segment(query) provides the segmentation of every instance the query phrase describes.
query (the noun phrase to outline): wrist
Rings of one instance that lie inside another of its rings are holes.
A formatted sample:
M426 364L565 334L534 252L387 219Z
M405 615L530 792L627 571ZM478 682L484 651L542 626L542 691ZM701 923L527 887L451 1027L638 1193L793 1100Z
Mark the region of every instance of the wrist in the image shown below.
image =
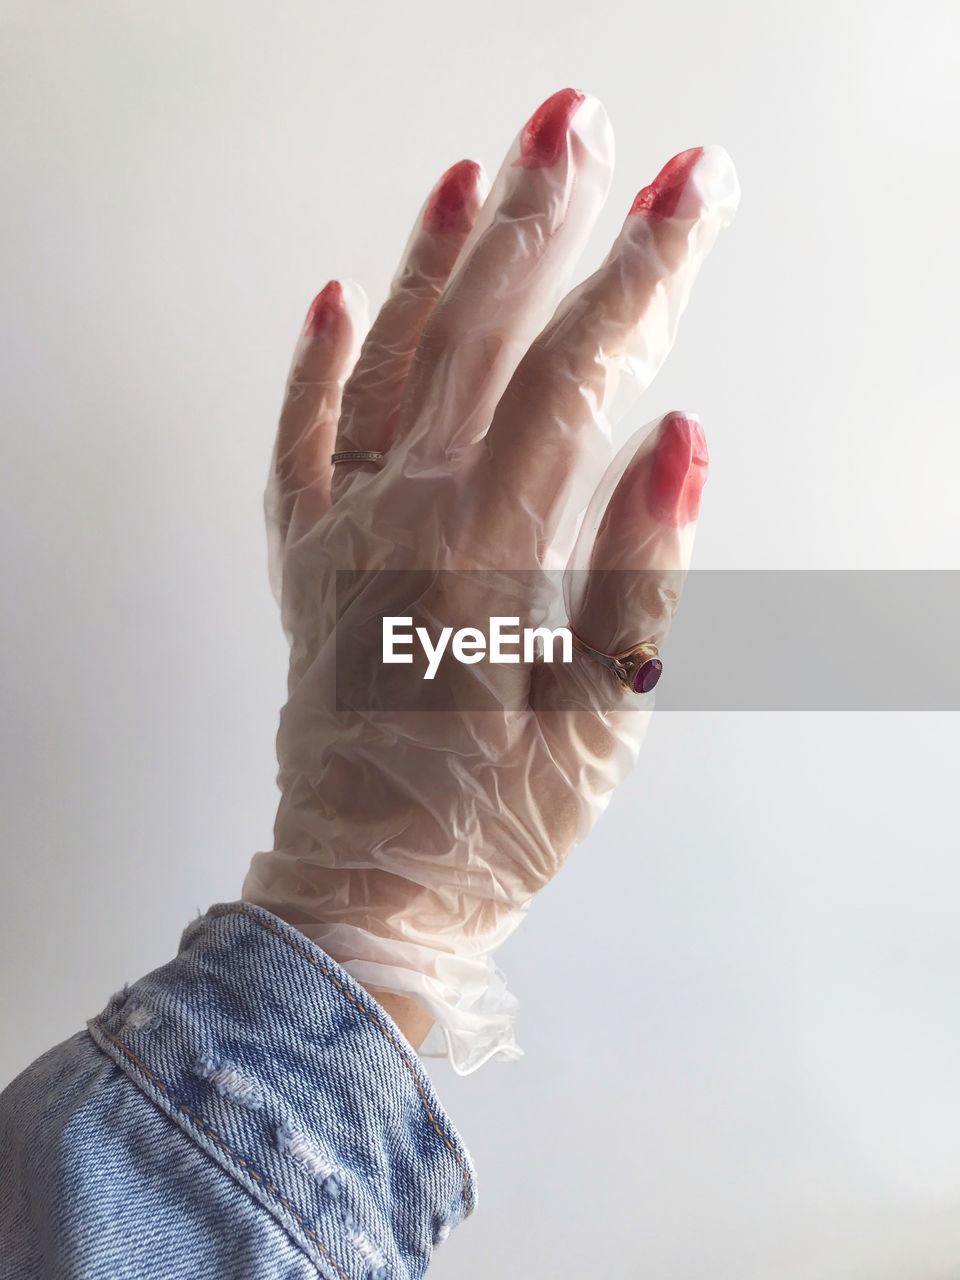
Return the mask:
M419 1050L434 1023L432 1016L424 1010L416 999L400 993L382 990L376 987L361 983L364 988L381 1006L394 1021L413 1048Z

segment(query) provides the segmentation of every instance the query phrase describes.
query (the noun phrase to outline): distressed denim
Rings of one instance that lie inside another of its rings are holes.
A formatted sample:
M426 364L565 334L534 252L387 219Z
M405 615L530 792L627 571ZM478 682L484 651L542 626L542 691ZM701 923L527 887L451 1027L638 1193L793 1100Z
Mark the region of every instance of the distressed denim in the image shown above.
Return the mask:
M128 1278L272 1280L402 1280L424 1274L434 1248L476 1204L475 1174L467 1149L445 1114L418 1057L390 1017L355 980L298 931L261 908L240 902L216 906L185 929L176 958L112 997L105 1010L81 1032L36 1060L0 1096L0 1280L124 1280Z

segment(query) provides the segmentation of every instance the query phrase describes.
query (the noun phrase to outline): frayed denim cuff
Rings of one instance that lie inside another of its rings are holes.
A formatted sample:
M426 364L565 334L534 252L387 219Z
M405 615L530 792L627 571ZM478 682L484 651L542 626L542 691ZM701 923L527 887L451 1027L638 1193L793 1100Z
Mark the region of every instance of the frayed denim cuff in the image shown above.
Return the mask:
M159 1108L277 1221L329 1280L399 1280L424 1274L435 1246L476 1206L476 1178L467 1148L447 1117L418 1056L385 1010L341 967L295 929L259 906L237 902L215 906L185 929L177 958L117 994L88 1028L95 1042Z

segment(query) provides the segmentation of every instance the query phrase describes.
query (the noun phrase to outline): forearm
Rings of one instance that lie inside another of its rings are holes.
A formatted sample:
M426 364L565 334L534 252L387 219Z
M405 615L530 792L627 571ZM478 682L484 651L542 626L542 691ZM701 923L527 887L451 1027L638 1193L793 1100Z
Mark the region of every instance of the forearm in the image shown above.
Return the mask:
M176 959L116 994L86 1031L43 1055L0 1095L0 1140L5 1156L0 1202L0 1276L163 1275L341 1276L346 1280L382 1273L406 1280L423 1275L437 1241L473 1207L476 1195L471 1159L448 1119L417 1056L401 1038L418 1030L395 1026L387 1000L377 1002L324 952L275 916L242 901L217 907L187 928Z

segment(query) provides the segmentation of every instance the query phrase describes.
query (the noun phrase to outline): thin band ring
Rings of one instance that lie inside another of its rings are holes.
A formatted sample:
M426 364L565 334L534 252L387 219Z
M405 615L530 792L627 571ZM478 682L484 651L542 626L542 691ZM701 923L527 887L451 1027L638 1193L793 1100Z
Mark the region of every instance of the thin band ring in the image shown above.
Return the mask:
M651 691L659 680L664 666L658 655L658 646L650 641L643 642L627 650L614 654L606 654L586 644L568 624L574 647L588 657L601 663L612 670L622 685L633 693L642 694Z
M345 450L332 453L330 461L332 465L349 462L379 462L384 456L383 451L369 450Z

